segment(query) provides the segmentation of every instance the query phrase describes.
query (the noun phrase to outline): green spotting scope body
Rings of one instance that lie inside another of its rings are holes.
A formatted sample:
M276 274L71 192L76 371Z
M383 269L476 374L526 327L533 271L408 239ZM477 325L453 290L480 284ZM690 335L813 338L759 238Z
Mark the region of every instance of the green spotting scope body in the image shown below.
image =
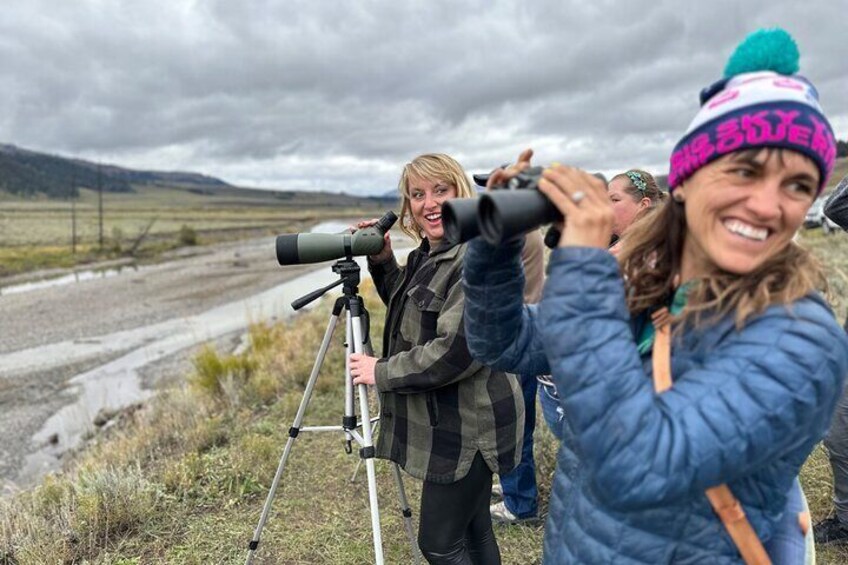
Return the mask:
M304 233L286 234L276 237L276 252L279 265L290 265L322 262L345 257L376 255L384 248L384 235L396 221L397 217L394 212L389 211L372 226L360 229L352 233L345 232L338 234Z

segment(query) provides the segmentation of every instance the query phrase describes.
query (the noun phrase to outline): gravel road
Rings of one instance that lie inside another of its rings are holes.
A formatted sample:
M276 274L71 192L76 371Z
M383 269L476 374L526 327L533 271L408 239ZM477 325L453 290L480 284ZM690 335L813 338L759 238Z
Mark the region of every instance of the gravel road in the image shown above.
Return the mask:
M273 237L199 248L170 257L166 262L137 268L126 267L110 276L22 292L0 288L0 483L6 491L32 483L44 471L59 464L39 461L40 467L33 467L32 454L44 448L44 442L56 443L65 422L52 423L60 428L45 440L42 436L47 423L81 396L79 376L102 378L102 371L129 366L142 389L176 372L184 372L191 352L204 338L198 326L214 325L207 314L216 311L221 318L245 301L318 267L311 265L280 268L275 259ZM212 338L225 346L234 346L245 324L228 326ZM54 458L64 451L61 445L51 451ZM165 334L172 336L168 342L160 340Z

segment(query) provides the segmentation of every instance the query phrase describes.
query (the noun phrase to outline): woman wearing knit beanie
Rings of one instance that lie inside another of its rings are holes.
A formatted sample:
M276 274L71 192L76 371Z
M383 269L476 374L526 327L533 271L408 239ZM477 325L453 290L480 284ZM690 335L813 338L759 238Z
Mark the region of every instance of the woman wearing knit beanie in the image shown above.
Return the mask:
M545 563L767 563L781 559L765 550L783 526L799 469L825 432L848 371L848 339L819 293L825 279L814 258L791 240L831 172L835 155L835 140L812 84L798 74L796 43L782 29L755 32L734 52L723 79L701 93L701 108L671 155L670 200L655 213L631 226L617 260L607 250L614 218L604 184L581 170L561 165L545 170L540 188L568 219L559 247L552 252L543 300L537 307L524 307L518 244L491 247L479 238L471 242L465 258L466 330L470 352L486 364L516 373L553 374L565 416L545 535Z

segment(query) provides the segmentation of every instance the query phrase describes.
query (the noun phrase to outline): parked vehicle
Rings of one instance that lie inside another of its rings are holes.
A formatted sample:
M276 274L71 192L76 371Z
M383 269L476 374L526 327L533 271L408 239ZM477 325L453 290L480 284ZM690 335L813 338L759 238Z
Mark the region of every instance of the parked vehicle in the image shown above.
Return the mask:
M805 229L810 229L820 227L825 234L829 234L840 229L838 225L825 216L824 211L825 197L820 197L813 203L807 213L804 224Z

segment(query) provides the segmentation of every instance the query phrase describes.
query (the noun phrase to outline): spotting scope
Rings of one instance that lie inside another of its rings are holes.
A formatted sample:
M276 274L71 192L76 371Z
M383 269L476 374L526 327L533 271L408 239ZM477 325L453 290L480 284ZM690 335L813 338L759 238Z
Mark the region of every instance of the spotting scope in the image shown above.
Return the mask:
M279 265L290 265L322 262L345 257L373 255L379 253L384 247L384 235L396 221L398 216L390 210L372 226L360 229L352 233L346 232L335 234L305 233L284 234L276 237L276 252Z

